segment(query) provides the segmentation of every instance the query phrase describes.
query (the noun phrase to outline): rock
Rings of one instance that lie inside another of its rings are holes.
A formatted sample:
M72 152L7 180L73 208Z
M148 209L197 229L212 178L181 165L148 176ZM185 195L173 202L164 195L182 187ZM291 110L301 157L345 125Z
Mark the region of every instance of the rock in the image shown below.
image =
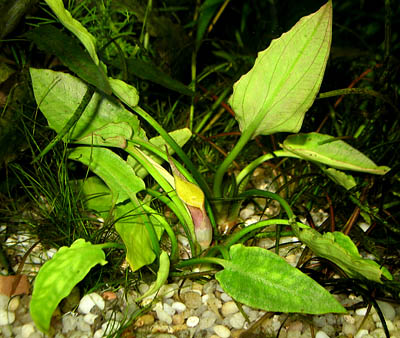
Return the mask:
M220 297L223 302L227 302L232 301L232 299L229 295L224 292L222 292Z
M243 315L239 312L237 312L230 317L229 322L231 326L235 329L239 329L243 328L245 321L245 319Z
M315 338L330 338L325 332L320 330L320 331L317 332L315 336Z
M176 312L180 313L186 310L186 305L181 302L175 302L172 304L172 308L175 309Z
M357 314L355 315L361 316L365 316L367 312L367 307L362 308L356 309L355 313Z
M226 326L221 325L217 325L213 327L214 332L220 337L222 338L226 338L230 337L231 332L230 331Z
M100 310L104 310L105 304L104 300L99 294L95 293L92 293L85 295L81 300L79 304L78 311L79 312L83 314L86 314L90 312L96 305Z
M29 324L24 324L21 328L21 334L20 332L21 338L27 338L31 336L35 331L35 328L33 323L27 323Z
M342 332L347 336L354 336L357 330L354 324L348 323L345 322L342 327Z
M228 316L233 314L239 311L239 310L235 302L233 301L229 301L223 304L221 309L221 313L224 317L228 317Z
M378 305L380 308L386 320L394 321L396 314L396 312L394 308L391 303L381 301L377 301Z
M183 324L185 319L182 313L178 313L174 315L173 315L172 319L172 323L175 325L181 325Z
M199 323L200 320L199 317L195 316L193 316L189 317L186 321L186 325L191 328L196 327Z
M10 300L10 297L6 295L2 294L0 294L0 310L1 310L5 309L4 310L8 308L8 304Z
M163 304L163 309L168 315L173 316L175 314L176 310L171 306L166 303Z
M117 331L121 325L119 321L113 320L109 320L102 324L101 329L103 330L104 334L105 335L109 335Z
M199 327L200 330L207 329L211 328L215 323L218 318L216 314L214 312L207 310L202 314L200 322Z
M0 326L12 324L15 320L15 314L16 313L12 312L2 309L0 309Z
M84 322L90 325L93 325L94 322L98 316L99 315L96 315L92 313L88 313L83 316L83 320L86 321Z
M64 333L68 333L71 331L75 330L77 326L77 317L75 314L69 313L62 317L62 332Z
M182 295L184 302L189 309L195 309L199 307L202 303L201 295L199 293L192 291L188 291Z

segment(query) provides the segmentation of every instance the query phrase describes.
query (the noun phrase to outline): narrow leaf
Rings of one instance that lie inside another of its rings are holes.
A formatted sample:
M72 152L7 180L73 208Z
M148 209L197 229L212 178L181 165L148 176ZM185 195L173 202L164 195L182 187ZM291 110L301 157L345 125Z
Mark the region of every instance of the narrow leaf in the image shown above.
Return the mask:
M76 36L83 44L96 65L99 65L99 62L95 47L96 40L79 21L75 20L71 15L65 8L62 0L45 0L47 4L52 10L56 15L62 24Z
M47 261L41 268L34 282L34 287L30 304L30 314L36 325L40 330L47 333L49 331L51 318L55 309L62 299L69 295L74 286L80 282L87 274L91 268L98 264L102 265L106 264L105 255L102 249L82 239L78 239L69 247L61 247L51 260Z
M73 38L68 35L63 33L52 25L45 25L34 29L25 34L33 42L42 50L47 53L53 54L59 58L61 62L73 72L77 74L81 79L93 85L100 90L109 95L111 95L112 91L107 77L102 68L94 63L94 62L78 42Z
M386 174L391 168L384 166L377 166L375 163L362 153L340 139L336 139L329 135L316 133L300 134L302 133L288 136L283 143L283 148L288 151L291 152L304 159L325 164L338 169L346 170L350 170L380 175Z
M224 262L224 269L216 274L216 278L220 283L222 288L237 301L252 307L271 312L293 312L313 314L336 313L345 313L346 311L330 293L312 279L286 262L283 258L265 249L257 247L248 247L238 244L232 246L230 250L231 261Z
M259 135L267 135L279 132L299 132L306 112L312 104L320 88L330 49L332 24L332 3L329 1L316 12L303 18L288 32L283 34L280 38L273 40L268 48L264 51L260 52L252 69L235 83L233 94L229 101L234 110L242 133L249 133L253 138Z

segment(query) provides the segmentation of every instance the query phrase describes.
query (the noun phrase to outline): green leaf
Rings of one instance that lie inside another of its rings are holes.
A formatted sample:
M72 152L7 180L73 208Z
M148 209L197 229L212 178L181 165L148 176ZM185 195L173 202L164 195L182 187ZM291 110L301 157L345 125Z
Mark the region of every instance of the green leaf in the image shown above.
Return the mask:
M30 68L30 71L35 98L38 105L48 121L50 127L59 133L71 117L80 103L87 90L87 85L77 78L65 73L50 70ZM93 140L96 140L96 135L101 136L99 129L107 127L107 138L111 138L110 131L110 125L115 124L125 123L132 128L134 136L146 138L144 132L140 127L137 117L125 109L120 103L102 95L95 93L87 107L69 135L69 140L73 142L80 143L81 138L83 143L91 143L90 139L93 135ZM118 138L122 132L121 128L125 129L123 134L125 138L126 128L119 124L113 137Z
M100 90L109 95L111 95L112 91L110 84L106 75L101 67L95 64L91 58L76 40L68 35L65 34L51 25L45 25L34 29L25 34L29 40L33 41L40 49L47 53L53 54L59 58L61 62L73 72L77 74L81 79L93 85Z
M182 83L174 79L165 73L161 70L155 65L135 58L131 58L127 60L128 69L129 73L142 79L150 81L177 92L182 94L191 96L195 93Z
M323 172L333 181L337 184L342 186L347 190L349 190L353 188L357 185L355 181L354 177L341 171L337 170L333 168L322 168Z
M315 255L329 260L341 268L349 277L358 279L365 278L382 284L381 276L383 275L388 279L393 279L389 271L374 261L362 258L357 248L348 236L340 232L329 232L322 235L314 229L311 228L307 229L295 229L296 236L313 251Z
M170 262L169 257L167 252L163 251L162 251L160 255L160 259L159 268L157 275L157 279L156 280L148 290L141 296L137 299L136 298L136 302L138 302L143 299L153 294L159 290L165 283L167 280L169 274Z
M289 313L293 312L313 314L336 313L345 313L346 311L330 293L312 279L286 262L283 258L265 249L257 247L246 247L238 243L230 248L231 261L224 262L224 269L216 274L216 278L220 283L222 288L237 301L252 307L272 312L282 312Z
M209 23L218 9L220 7L224 0L206 0L201 6L197 25L196 36L196 40L197 44L199 44L203 38L208 27Z
M96 65L99 65L99 62L95 47L96 40L79 21L75 20L71 15L65 8L62 0L45 0L47 4L52 10L56 15L62 24L76 36L83 44Z
M74 286L82 280L87 274L91 268L98 264L103 265L107 263L104 252L99 246L95 246L88 242L82 239L78 239L69 247L61 247L51 260L47 261L41 268L35 280L30 307L30 314L36 325L42 332L49 332L51 318L54 311L62 299L69 295Z
M305 114L314 101L321 84L329 53L331 41L332 13L332 3L329 1L316 12L303 18L288 32L283 34L280 38L273 40L267 49L259 53L253 68L235 83L233 93L229 101L235 112L242 133L250 133L253 138L259 135L267 135L279 132L298 132L301 127Z
M350 170L380 175L386 174L391 168L384 166L377 166L375 163L362 153L345 142L330 135L316 133L312 133L291 135L287 137L283 143L283 148L288 151L291 152L304 159L325 164L338 169L346 170Z
M137 90L134 86L130 85L123 81L118 79L109 78L109 81L112 88L113 92L120 100L126 104L131 107L135 107L138 104L139 100L139 96Z
M117 203L124 201L145 188L143 180L136 176L132 168L120 157L110 150L105 148L89 147L78 147L72 149L67 158L74 160L79 161L89 167L89 169L101 178L112 191L114 201Z

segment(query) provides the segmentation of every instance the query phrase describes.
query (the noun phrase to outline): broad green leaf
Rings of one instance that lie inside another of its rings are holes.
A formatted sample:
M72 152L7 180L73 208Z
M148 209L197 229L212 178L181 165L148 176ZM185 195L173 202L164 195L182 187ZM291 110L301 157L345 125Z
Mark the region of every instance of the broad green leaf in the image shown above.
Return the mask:
M236 82L229 102L235 112L242 133L249 133L253 138L259 135L267 135L279 132L298 132L301 127L305 114L314 101L321 84L329 53L331 41L332 17L332 4L330 0L316 12L299 20L289 32L283 34L280 38L273 40L267 49L259 53L253 68Z
M99 60L95 48L96 40L79 21L75 20L71 15L65 8L62 0L44 0L47 4L52 10L56 15L62 24L76 36L83 44L96 65L99 65Z
M127 60L128 69L129 73L142 79L150 81L160 85L164 87L175 91L182 94L191 96L195 93L182 83L172 78L161 70L155 65L135 58L131 58Z
M42 266L35 280L30 307L30 314L36 325L42 332L49 332L51 318L55 309L62 299L69 295L71 291L87 274L91 268L98 264L102 265L106 264L105 255L102 249L82 239L78 239L69 247L61 247L53 257Z
M375 282L382 283L381 279L382 275L391 281L392 277L386 268L382 267L374 261L367 259L363 259L359 253L357 248L349 237L339 232L329 232L322 235L314 229L311 228L307 229L294 229L297 237L313 251L315 255L329 260L341 268L349 277L358 279L365 278Z
M384 166L377 166L375 163L362 153L340 139L336 139L332 136L312 132L314 133L301 134L303 133L288 136L283 143L283 148L288 151L291 152L304 159L325 164L338 169L346 170L350 170L380 175L386 174L391 168Z
M112 88L113 93L123 102L129 106L134 107L138 104L139 100L139 96L137 90L134 86L130 85L123 81L118 79L109 78L109 81Z
M357 185L355 181L354 177L341 171L337 170L333 168L322 168L323 172L333 181L337 184L343 186L346 190L350 190L351 189Z
M119 203L129 198L145 188L143 180L136 176L132 168L120 157L109 149L97 147L79 147L71 149L68 158L82 163L89 167L89 169L101 178L106 184L112 192L115 203Z
M30 71L35 98L38 105L48 121L50 127L59 133L73 114L80 103L87 90L87 85L77 78L65 73L50 70L30 68ZM84 143L88 143L87 138L94 134L99 135L99 129L103 128L113 123L126 123L132 128L134 136L146 138L144 132L140 127L137 117L125 109L120 103L102 95L95 93L92 99L73 129L69 136L70 141L79 143L80 138L84 138ZM114 137L118 137L119 129Z
M183 147L191 137L192 135L191 131L187 128L181 128L168 133L175 141L180 147ZM167 146L168 153L172 155L172 154L176 153L171 146L167 144L164 138L160 136L152 137L148 142L150 143L164 153ZM135 160L132 156L128 156L127 162L132 166L137 176L143 178L147 176L148 174L147 170ZM158 164L161 164L164 160L147 150L143 149L143 153L145 154L153 160Z
M169 274L170 262L168 254L166 251L162 251L160 256L159 269L157 274L157 278L156 280L148 290L141 296L137 299L136 298L136 302L138 302L143 299L153 294L159 290L165 283L167 280Z
M231 260L224 263L224 270L217 273L215 277L220 283L225 292L237 301L252 307L271 312L282 312L289 313L293 312L313 314L336 313L345 313L346 311L330 293L312 279L286 262L283 258L265 249L257 247L246 247L238 243L230 248L230 254Z
M100 66L96 65L87 53L75 39L57 29L51 25L45 25L34 29L25 34L33 42L42 50L47 53L53 54L59 58L61 62L73 72L77 74L81 79L93 85L105 93L111 95L112 91L107 77L103 70Z
M130 139L133 133L131 128L128 123L124 122L118 123L110 123L101 128L97 129L87 136L81 138L74 143L91 145L111 147L116 147L124 149L127 145L126 141Z

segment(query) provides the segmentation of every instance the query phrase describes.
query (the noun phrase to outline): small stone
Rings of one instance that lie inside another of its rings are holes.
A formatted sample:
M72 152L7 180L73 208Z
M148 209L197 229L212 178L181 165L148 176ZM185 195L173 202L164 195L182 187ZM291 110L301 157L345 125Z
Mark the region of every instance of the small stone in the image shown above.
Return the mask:
M388 328L389 332L391 332L395 330L395 327L392 321L390 320L385 320L387 328ZM382 322L377 322L376 325L377 328L383 328Z
M186 309L186 305L184 303L180 302L175 302L172 304L172 308L176 310L175 311L179 313L185 311Z
M357 314L355 315L361 316L365 316L368 310L368 309L369 308L366 307L362 308L356 309L355 313Z
M239 311L239 310L235 302L233 301L229 301L223 304L221 309L221 313L224 317L228 317L230 315L235 313Z
M360 329L354 337L355 338L364 338L362 337L370 336L368 330L362 329L361 330Z
M357 330L354 324L346 323L344 323L342 327L342 332L347 336L354 336Z
M77 330L83 332L91 332L91 328L89 324L85 322L84 318L83 316L79 316L77 322Z
M232 301L232 299L229 295L224 292L222 292L220 297L222 301L227 302Z
M151 314L145 314L141 316L136 320L135 325L136 327L140 327L148 325L152 325L153 324L155 320L153 315Z
M97 306L100 310L104 310L105 304L104 300L99 294L95 293L91 293L86 295L81 299L81 300L79 304L78 311L83 314L87 314L88 313L92 310L94 306Z
M355 324L355 318L353 316L349 315L343 315L343 318L345 322L351 324Z
M76 329L77 325L77 317L75 314L69 313L67 314L65 314L62 318L62 331L63 333L67 333Z
M244 322L245 324L245 319L243 315L239 312L238 312L234 314L233 314L230 319L229 322L232 327L236 329L240 329L243 328Z
M207 310L202 314L199 327L199 330L202 330L211 328L215 323L218 318L216 314L214 312Z
M177 284L173 283L174 284L169 284L163 285L160 289L159 294L163 296L163 298L171 298L173 297L175 293L179 288Z
M94 332L93 338L103 338L105 333L104 330L100 329L99 329L97 330L96 330L95 334Z
M220 337L222 338L226 338L230 337L230 330L225 326L221 325L217 325L213 327L214 332Z
M176 310L171 306L166 303L163 304L163 309L168 315L173 316L175 314Z
M94 324L95 320L98 316L98 315L90 313L89 313L85 315L84 316L83 318L86 323L90 325Z
M35 328L33 324L31 323L27 323L29 324L24 324L21 329L21 334L20 332L21 338L26 338L31 337L29 336L35 332Z
M0 294L0 310L1 310L5 309L4 310L8 308L8 304L10 300L10 297L7 296L3 294Z
M158 309L155 309L157 316L159 320L164 322L169 325L172 323L172 317L168 314L161 308L156 308Z
M174 315L173 315L172 319L172 323L175 325L181 325L183 324L185 319L182 313L178 313Z
M395 318L396 314L396 312L394 308L391 303L381 301L377 301L378 304L386 320L391 320L392 322Z
M184 302L189 309L195 309L199 307L202 303L201 296L196 292L192 291L188 291L182 295Z
M196 316L192 316L188 318L186 322L186 325L191 328L194 327L196 327L199 323L200 319Z
M103 330L104 334L105 335L109 335L115 332L119 329L120 325L121 325L119 321L111 320L109 320L102 324L101 329Z
M10 311L15 312L18 308L20 304L20 297L18 296L14 297L12 297L9 302L8 307L8 311Z
M140 294L144 294L149 289L149 285L145 283L141 283L138 287L138 289L140 293Z
M315 336L315 338L331 338L323 331L318 331Z
M117 294L114 292L110 291L106 291L102 293L102 296L104 300L113 300L117 298Z
M371 336L375 338L386 338L386 336L383 328L379 328L375 329L375 330L371 332Z
M0 309L0 326L12 324L15 320L15 314L14 312L10 312L3 309Z

